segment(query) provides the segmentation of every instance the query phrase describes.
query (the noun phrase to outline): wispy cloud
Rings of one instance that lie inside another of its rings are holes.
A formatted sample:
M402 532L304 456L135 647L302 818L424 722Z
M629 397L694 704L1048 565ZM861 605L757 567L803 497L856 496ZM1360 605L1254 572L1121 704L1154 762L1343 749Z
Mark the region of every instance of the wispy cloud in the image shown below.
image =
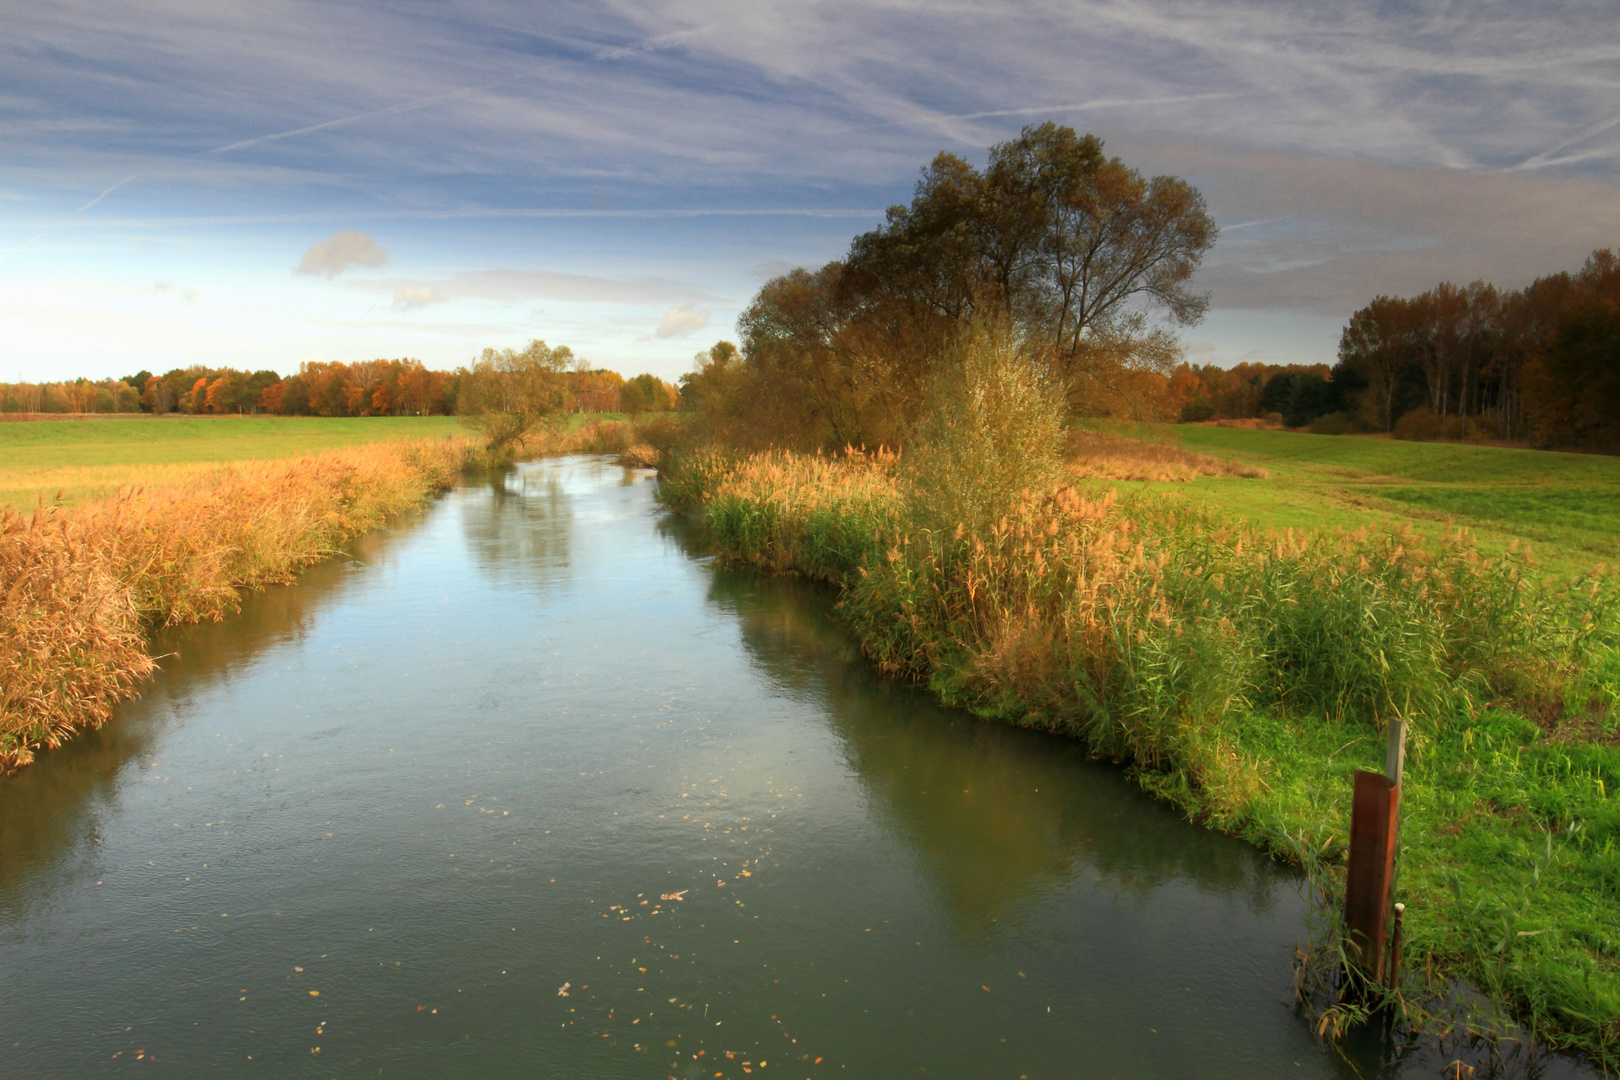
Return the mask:
M659 305L677 301L687 306L696 301L719 299L696 285L655 278L617 279L556 271L501 268L463 272L433 281L399 281L371 280L356 282L355 287L365 291L389 293L395 310L412 310L446 301L470 299L508 304L536 300L591 304Z

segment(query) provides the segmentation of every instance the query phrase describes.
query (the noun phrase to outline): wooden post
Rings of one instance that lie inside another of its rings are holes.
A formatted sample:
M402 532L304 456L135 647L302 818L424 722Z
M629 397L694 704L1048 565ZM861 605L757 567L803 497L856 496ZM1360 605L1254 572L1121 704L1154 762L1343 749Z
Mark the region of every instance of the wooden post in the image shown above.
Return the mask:
M1398 816L1400 787L1383 774L1358 769L1355 774L1349 853L1345 919L1353 944L1359 949L1361 966L1375 982L1383 972Z

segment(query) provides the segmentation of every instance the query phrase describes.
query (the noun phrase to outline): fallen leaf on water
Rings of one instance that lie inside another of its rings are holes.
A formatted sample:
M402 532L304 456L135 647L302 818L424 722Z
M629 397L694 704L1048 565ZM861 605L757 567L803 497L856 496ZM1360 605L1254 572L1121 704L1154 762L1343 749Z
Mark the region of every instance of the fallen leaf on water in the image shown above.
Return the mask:
M558 996L565 997L569 996L568 991L571 986L571 982L565 982L558 990Z
M319 996L320 991L316 990L312 990L308 992L310 996Z
M660 899L664 901L679 901L684 899L684 897L689 890L679 890L681 891L661 894Z

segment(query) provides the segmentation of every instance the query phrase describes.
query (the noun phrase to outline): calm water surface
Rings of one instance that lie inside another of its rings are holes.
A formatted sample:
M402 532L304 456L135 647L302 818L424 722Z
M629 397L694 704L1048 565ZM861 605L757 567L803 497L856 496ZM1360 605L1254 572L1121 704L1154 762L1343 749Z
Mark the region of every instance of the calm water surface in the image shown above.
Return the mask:
M868 671L817 589L716 566L684 524L657 511L650 475L576 458L529 465L493 484L464 488L286 588L250 597L241 618L172 635L161 677L105 727L0 786L0 1073L7 1077L905 1077L1327 1077L1435 1073L1435 1062L1384 1068L1321 1049L1285 1002L1304 909L1294 879L1243 845L1191 826L1061 740L972 721Z

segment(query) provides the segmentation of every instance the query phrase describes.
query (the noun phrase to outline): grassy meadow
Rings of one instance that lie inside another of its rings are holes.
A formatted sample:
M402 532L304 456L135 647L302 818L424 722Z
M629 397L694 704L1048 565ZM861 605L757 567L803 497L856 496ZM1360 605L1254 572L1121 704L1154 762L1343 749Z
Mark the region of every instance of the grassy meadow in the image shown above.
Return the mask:
M1531 543L1536 562L1549 572L1576 573L1601 563L1620 567L1620 458L1478 445L1406 442L1387 439L1194 425L1141 425L1106 425L1107 431L1262 469L1269 477L1263 484L1235 477L1201 476L1191 483L1150 485L1175 490L1261 525L1300 529L1351 529L1373 522L1404 522L1433 538L1454 525L1470 528L1484 550L1499 552L1515 541Z
M264 461L381 442L460 436L464 431L457 417L381 417L349 418L121 415L71 420L0 422L0 504L28 510L42 497L49 504L61 493L63 501L78 504L114 493L123 486L179 483L227 462Z
M897 457L694 452L666 460L665 499L700 510L720 550L731 558L828 582L867 654L884 670L923 682L942 699L990 718L1082 739L1099 755L1130 763L1141 784L1196 818L1319 871L1330 890L1341 888L1353 768L1383 770L1384 721L1399 715L1411 725L1397 898L1406 903L1406 965L1397 1007L1414 1020L1443 999L1450 979L1463 978L1529 1026L1536 1039L1589 1052L1611 1067L1620 1061L1620 753L1620 590L1614 577L1578 573L1606 553L1620 460L1522 451L1195 427L1144 430L1153 443L1133 445L1114 431L1068 439L1069 460L1047 488L1011 484L998 510L970 529L938 515L927 492L961 485L919 476ZM1330 1006L1322 1018L1331 1028L1354 1017ZM1454 1014L1429 1020L1431 1030L1460 1021ZM1515 540L1536 540L1537 562Z

